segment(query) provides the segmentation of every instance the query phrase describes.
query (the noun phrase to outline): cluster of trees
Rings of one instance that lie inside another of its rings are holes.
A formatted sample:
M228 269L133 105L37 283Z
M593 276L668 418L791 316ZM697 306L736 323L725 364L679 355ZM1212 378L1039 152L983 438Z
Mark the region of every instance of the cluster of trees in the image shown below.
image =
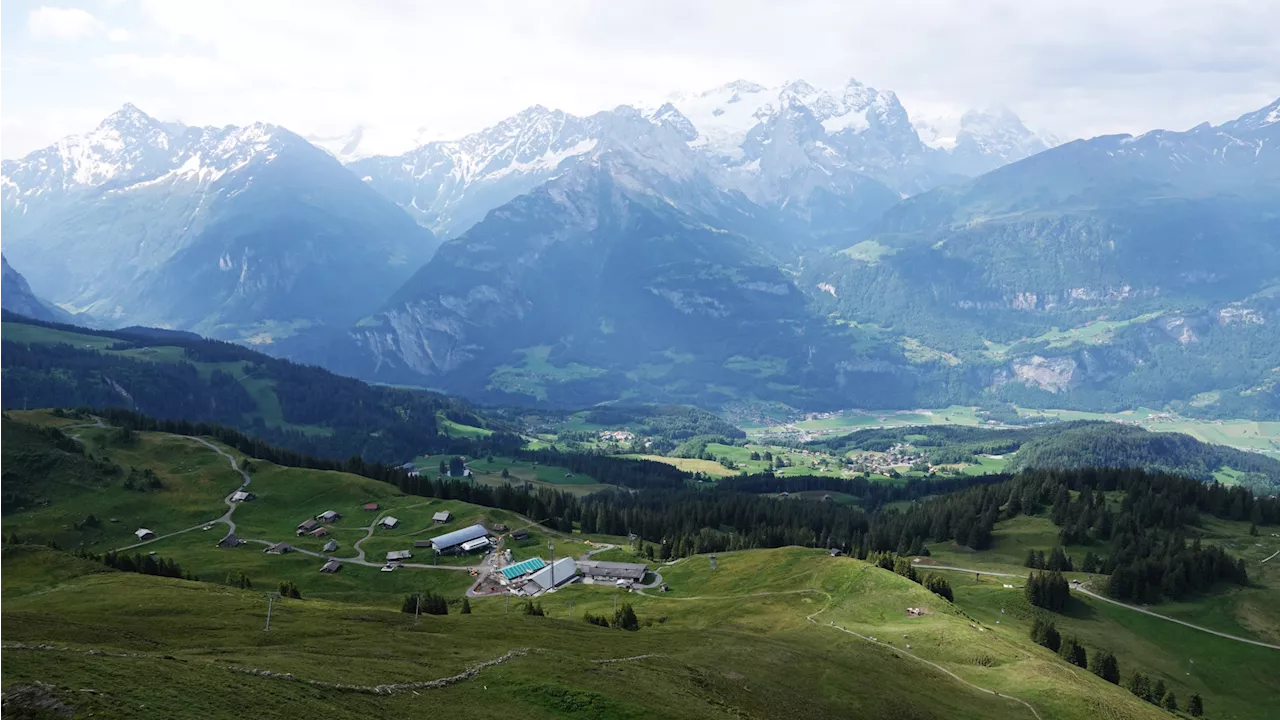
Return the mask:
M1069 584L1060 571L1048 571L1046 572L1033 572L1028 575L1024 591L1027 599L1031 605L1052 611L1059 612L1065 608L1070 596Z
M891 571L923 586L927 589L949 601L954 601L954 595L951 587L946 579L936 573L927 573L920 575L910 559L890 552L869 554L865 559L879 567Z
M80 557L100 562L107 566L120 571L198 581L199 578L183 571L181 567L176 561L152 555L132 554L120 554L114 551L108 552L100 556L80 549L76 554Z
M1074 569L1072 560L1060 546L1055 546L1047 557L1043 550L1029 550L1024 565L1029 568L1042 570L1061 571L1070 571Z
M1105 543L1110 547L1106 558L1088 553L1079 569L1109 575L1108 592L1114 598L1150 602L1162 597L1177 598L1205 590L1221 580L1244 585L1249 580L1243 560L1233 559L1218 546L1203 547L1198 541L1186 542L1184 528L1196 523L1201 513L1232 520L1250 520L1257 524L1271 524L1280 520L1280 500L1255 497L1248 489L1135 470L1075 470L1022 472L1011 484L1005 514L1040 514L1050 502L1049 519L1060 527L1059 540L1062 544ZM1053 558L1069 563L1071 559L1055 549L1042 565L1050 570ZM1040 558L1035 554L1028 558L1028 567L1038 567ZM1123 497L1117 509L1115 502L1113 492Z
M225 579L224 584L241 589L252 589L252 583L249 577L242 571L238 571L234 573L229 572Z
M1065 661L1082 668L1087 668L1096 675L1113 684L1120 685L1121 673L1118 661L1114 654L1104 649L1095 649L1091 656L1077 638L1070 636L1063 638L1050 619L1037 614L1030 631L1031 640L1056 653ZM1166 688L1164 681L1159 679L1153 682L1142 672L1134 670L1125 686L1136 696L1172 712L1179 711L1176 696ZM1189 714L1199 718L1203 713L1203 702L1198 694L1191 696L1187 709Z
M163 482L159 477L151 468L145 468L141 470L131 466L123 484L124 489L134 491L145 492L151 490L160 490L165 488Z
M629 603L623 603L617 609L612 618L603 615L593 615L589 613L584 614L584 622L602 627L610 627L630 631L637 631L641 627L638 617Z
M546 613L540 602L535 603L531 600L526 600L521 609L521 614L528 616L544 617Z
M448 615L448 604L443 595L429 591L411 593L404 598L401 609L402 613L417 614L422 613L434 615Z
M668 453L685 441L698 436L718 436L728 443L747 437L745 432L714 414L691 406L665 405L650 405L628 406L609 405L595 408L587 413L585 422L608 427L625 427L630 430L639 438L649 438L653 443L649 451Z
M296 599L303 599L300 590L296 584L292 580L281 582L278 587L278 591L281 597L286 597Z

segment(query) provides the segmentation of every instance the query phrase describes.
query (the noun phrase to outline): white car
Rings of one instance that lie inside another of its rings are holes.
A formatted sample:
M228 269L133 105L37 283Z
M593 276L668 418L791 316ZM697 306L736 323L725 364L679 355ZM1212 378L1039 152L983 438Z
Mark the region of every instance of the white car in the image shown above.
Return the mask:
M391 572L395 570L399 564L389 563L380 568L380 572Z

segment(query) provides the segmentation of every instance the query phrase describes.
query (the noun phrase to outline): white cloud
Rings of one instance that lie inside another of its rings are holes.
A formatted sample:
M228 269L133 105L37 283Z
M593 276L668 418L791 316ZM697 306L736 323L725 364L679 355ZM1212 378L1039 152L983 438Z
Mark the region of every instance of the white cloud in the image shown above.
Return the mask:
M1179 0L1075 0L1069 3L1028 3L1023 0L905 0L851 3L844 0L798 0L785 4L760 0L610 0L422 2L399 0L371 3L300 0L142 0L115 6L98 2L96 33L133 38L116 48L4 44L4 157L31 150L86 127L62 124L90 109L105 114L127 100L156 115L202 125L270 121L304 134L338 135L361 123L380 135L457 137L536 103L580 113L662 97L674 90L703 90L740 77L771 84L801 77L829 87L853 76L875 87L897 91L908 109L1008 106L1036 127L1067 136L1189 127L1202 121L1221 122L1280 96L1280 32L1280 2ZM9 120L12 110L28 119L21 129Z
M32 37L39 40L51 39L62 40L76 40L98 33L102 28L102 23L92 14L80 8L64 8L43 6L30 12L28 16L28 29Z
M124 43L132 41L134 38L134 34L128 30L121 28L112 28L107 33L107 39L114 43Z

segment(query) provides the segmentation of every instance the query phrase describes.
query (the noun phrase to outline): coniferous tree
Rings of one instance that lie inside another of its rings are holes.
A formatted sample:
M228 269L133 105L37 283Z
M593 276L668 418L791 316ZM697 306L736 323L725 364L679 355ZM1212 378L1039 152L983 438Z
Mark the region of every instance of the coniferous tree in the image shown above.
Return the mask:
M1188 702L1187 709L1188 714L1194 717L1198 717L1202 716L1204 711L1202 698L1197 692L1196 694L1192 694Z
M1089 670L1098 676L1114 684L1119 684L1120 674L1118 662L1113 654L1106 650L1096 649L1089 660Z
M1172 692L1167 692L1164 697L1162 703L1162 708L1175 714L1179 708L1175 694Z
M1055 652L1059 652L1061 645L1061 637L1059 632L1053 622L1042 616L1037 615L1034 621L1031 630L1031 637L1033 641Z
M613 623L613 627L629 631L635 631L639 629L639 621L632 607L629 603L623 603L616 612Z
M471 614L472 612L470 604L468 598L464 596L461 603L460 614Z
M1063 639L1058 652L1060 656L1069 663L1082 668L1087 668L1087 653L1085 647L1073 636L1069 636Z

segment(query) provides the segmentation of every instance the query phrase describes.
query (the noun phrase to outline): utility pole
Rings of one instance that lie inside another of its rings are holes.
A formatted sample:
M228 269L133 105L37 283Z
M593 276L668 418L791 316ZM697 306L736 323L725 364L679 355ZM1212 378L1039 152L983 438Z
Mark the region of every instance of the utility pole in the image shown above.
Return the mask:
M280 593L276 592L274 593L266 593L265 596L268 600L269 604L264 632L270 630L270 621L274 599L280 597Z
M506 600L505 613L507 615L509 615L510 598L510 594L508 591L505 595Z
M555 560L554 551L554 544L549 541L548 545L551 561L554 565Z
M570 617L572 617L572 613L574 601L570 600L568 604L568 613Z
M420 617L420 613L422 594L417 592L416 596L415 613L415 624L419 623Z

